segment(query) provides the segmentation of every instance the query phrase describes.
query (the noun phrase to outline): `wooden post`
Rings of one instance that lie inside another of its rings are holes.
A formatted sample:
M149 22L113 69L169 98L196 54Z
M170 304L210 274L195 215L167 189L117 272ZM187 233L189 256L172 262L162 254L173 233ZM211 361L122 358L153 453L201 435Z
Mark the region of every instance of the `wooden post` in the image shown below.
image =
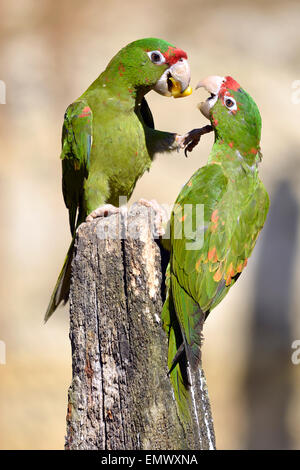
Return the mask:
M215 447L214 430L203 370L199 370L192 378L195 401L194 418L188 429L184 430L178 418L171 385L167 373L167 338L161 324L160 317L162 306L162 273L160 248L150 234L148 219L152 210L140 205L134 205L127 218L127 234L123 215L118 214L81 225L78 231L72 265L72 280L70 296L70 337L72 348L72 380L68 396L66 449L152 450L207 449Z

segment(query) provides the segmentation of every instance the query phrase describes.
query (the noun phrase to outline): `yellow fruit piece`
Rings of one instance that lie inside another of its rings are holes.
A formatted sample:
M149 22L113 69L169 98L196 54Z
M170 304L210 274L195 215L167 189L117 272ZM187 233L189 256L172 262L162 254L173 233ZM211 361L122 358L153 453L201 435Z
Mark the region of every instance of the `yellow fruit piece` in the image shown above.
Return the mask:
M172 88L171 92L173 97L176 98L184 97L187 96L191 95L192 91L192 89L190 86L183 92L181 92L181 86L180 82L177 82L172 76L170 79L173 85Z

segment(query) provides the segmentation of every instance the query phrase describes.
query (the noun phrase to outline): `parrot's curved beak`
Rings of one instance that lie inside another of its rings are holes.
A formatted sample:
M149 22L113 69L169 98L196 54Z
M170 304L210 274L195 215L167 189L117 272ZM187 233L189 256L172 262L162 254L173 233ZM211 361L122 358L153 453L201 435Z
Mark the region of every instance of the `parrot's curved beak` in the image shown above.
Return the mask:
M189 86L191 74L189 65L186 59L181 58L174 64L165 71L155 85L153 89L160 94L168 97L172 96L176 98L188 96L192 93L192 88Z
M210 119L210 111L217 101L220 89L226 78L219 76L209 76L202 80L197 84L196 89L204 87L203 88L210 93L210 97L206 101L199 104L198 107L202 114L208 119Z

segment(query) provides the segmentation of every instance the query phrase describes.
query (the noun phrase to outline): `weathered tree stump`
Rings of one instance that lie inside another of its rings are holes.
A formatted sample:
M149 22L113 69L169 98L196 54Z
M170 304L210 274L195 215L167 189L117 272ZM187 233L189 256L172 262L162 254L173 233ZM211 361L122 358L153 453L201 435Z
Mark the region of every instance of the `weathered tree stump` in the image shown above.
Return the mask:
M213 424L204 374L201 368L192 378L195 403L193 422L185 431L178 417L167 368L167 338L160 322L160 315L162 307L162 273L160 248L151 235L148 220L152 210L135 204L128 215L126 226L124 216L116 215L96 220L91 223L81 225L78 231L72 265L72 280L70 296L70 336L72 348L72 380L68 396L66 449L153 450L204 449L215 448Z

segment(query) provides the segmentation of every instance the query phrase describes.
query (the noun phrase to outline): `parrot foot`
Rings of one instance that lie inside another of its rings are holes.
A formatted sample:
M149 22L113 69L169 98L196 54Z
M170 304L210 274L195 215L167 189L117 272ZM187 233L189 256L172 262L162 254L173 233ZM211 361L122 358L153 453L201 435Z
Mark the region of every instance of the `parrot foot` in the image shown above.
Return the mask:
M184 150L185 155L187 158L187 152L191 152L198 143L199 143L201 136L212 131L213 127L211 125L207 125L203 127L202 128L194 129L182 136L177 136L177 141L180 147L185 149Z
M125 211L123 210L127 208L121 207L116 207L110 204L106 204L104 205L99 207L90 213L86 218L86 222L90 222L99 217L107 217L111 215L119 213Z
M168 220L168 216L166 212L162 206L160 206L156 200L153 200L149 201L145 199L139 199L138 203L143 205L146 207L152 208L155 214L153 224L154 224L153 228L153 232L154 232L156 236L161 237L165 234L165 224L166 224Z

